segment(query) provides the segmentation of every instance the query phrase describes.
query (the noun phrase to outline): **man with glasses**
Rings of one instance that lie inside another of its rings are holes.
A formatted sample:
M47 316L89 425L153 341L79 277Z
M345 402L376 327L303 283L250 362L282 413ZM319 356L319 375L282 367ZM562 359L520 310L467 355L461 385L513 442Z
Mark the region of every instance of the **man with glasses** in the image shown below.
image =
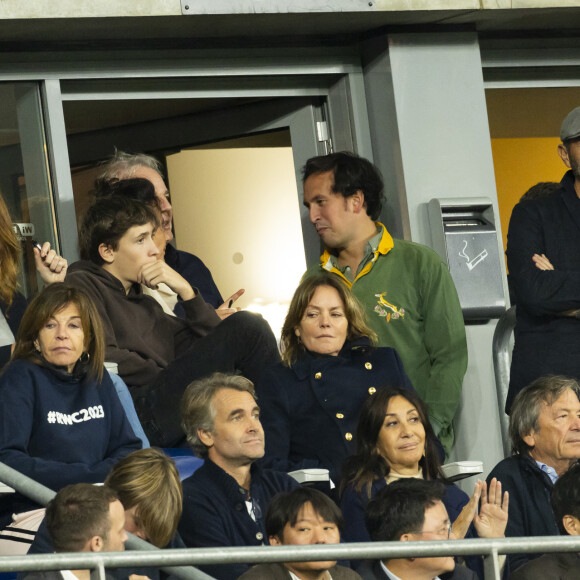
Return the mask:
M366 510L366 519L368 530L373 541L433 541L454 539L450 520L442 500L445 488L442 482L416 479L404 479L392 483L381 490L369 503ZM434 580L440 573L453 572L451 579L456 580L477 580L477 574L462 565L457 565L451 555L422 558L397 558L364 562L357 570L364 580ZM493 488L499 493L492 493L491 486L489 501L495 503L500 509L490 510L489 518L486 524L490 527L491 537L503 537L507 518L507 498L502 498L501 489Z

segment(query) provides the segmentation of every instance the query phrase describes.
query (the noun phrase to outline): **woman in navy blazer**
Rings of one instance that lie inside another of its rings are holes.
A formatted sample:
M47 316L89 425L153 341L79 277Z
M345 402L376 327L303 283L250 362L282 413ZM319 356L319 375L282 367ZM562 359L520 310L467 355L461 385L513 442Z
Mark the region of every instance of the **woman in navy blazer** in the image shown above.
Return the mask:
M397 352L393 348L372 346L375 335L366 325L362 307L344 284L336 277L326 273L306 278L295 291L282 331L282 362L265 371L256 389L266 438L266 452L264 463L269 467L285 471L307 468L328 468L333 481L338 482L343 461L355 451L355 431L360 411L367 398L386 386L397 386L413 390Z

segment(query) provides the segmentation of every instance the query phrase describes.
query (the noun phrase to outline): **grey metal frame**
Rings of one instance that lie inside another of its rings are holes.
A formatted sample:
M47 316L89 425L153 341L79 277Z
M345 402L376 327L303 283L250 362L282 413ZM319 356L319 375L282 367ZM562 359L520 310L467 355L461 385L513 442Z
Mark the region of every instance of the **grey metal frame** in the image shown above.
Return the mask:
M580 86L580 49L575 39L556 38L548 40L542 39L536 42L532 40L522 43L517 41L504 39L500 41L487 40L480 43L485 88L566 87Z
M294 48L291 55L284 49L230 51L222 49L194 50L161 50L143 51L137 60L133 53L99 52L85 52L80 56L65 54L43 55L40 62L37 55L12 55L0 63L0 80L26 80L39 82L42 89L50 165L62 252L70 261L78 257L76 226L69 158L63 111L63 101L81 100L238 97L300 98L317 97L327 99L332 132L342 148L352 149L372 158L361 64L356 48L347 47ZM309 235L311 226L304 227L305 247L313 255L318 252L318 242Z
M214 0L210 3L202 3L189 0L181 0L181 13L185 15L216 14L230 14L234 13L243 14L255 14L276 12L297 13L307 12L312 13L333 11L338 12L365 12L377 10L376 2L370 2L366 0L334 0L330 6L327 0L310 0L306 2L302 0L269 0L265 3L264 0L240 2L232 2L232 0Z
M505 457L511 455L511 444L509 434L509 418L505 412L505 404L509 386L511 360L512 340L513 331L515 327L516 321L515 315L516 307L514 306L505 311L499 319L494 332L492 349L495 380L496 384L498 408L502 433L502 440Z
M71 177L66 132L59 81L48 79L41 86L44 108L44 117L46 130L47 150L53 190L53 196L56 212L57 223L56 223L60 245L59 250L61 254L74 259L78 256L78 241L72 182ZM59 227L60 224L67 224L67 227Z

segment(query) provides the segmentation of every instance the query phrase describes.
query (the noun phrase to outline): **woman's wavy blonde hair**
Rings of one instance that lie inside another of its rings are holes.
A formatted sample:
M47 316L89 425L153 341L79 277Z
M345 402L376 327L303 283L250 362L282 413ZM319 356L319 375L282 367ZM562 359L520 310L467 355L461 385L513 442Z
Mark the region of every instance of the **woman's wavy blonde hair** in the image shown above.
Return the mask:
M179 474L174 461L156 448L147 448L135 451L116 463L105 480L105 484L116 492L125 510L135 509L135 524L143 530L148 541L159 548L164 548L175 535L182 511L183 495Z
M0 271L2 278L2 284L0 284L0 299L5 302L8 307L11 305L18 285L18 279L20 245L13 228L13 224L6 205L0 195Z
M282 357L283 362L290 367L305 351L305 347L296 335L295 330L299 325L309 304L312 299L317 288L321 286L327 286L333 288L337 291L344 306L345 314L348 324L347 339L351 340L362 337L368 337L374 344L377 338L375 333L368 327L363 307L350 290L336 275L322 273L307 277L300 283L293 296L281 333Z

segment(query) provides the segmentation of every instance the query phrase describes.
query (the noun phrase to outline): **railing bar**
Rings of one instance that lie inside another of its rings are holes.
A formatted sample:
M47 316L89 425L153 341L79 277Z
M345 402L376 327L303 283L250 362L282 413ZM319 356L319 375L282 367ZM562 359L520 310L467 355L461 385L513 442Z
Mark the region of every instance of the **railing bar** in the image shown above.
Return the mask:
M185 579L208 580L212 578L195 568L177 569L174 566L216 564L358 559L376 559L454 555L490 554L494 562L494 573L497 580L498 554L525 553L580 552L580 537L541 537L498 539L479 539L430 542L395 542L328 545L265 547L231 547L160 550L134 537L127 544L140 550L138 554L132 552L91 554L87 553L15 556L0 557L0 571L58 570L63 569L82 569L100 567L126 567L147 565L166 568L169 573ZM47 488L0 462L0 480L44 506L56 494Z
M95 566L95 560L101 558L106 567L188 565L302 561L356 559L375 559L453 555L528 553L571 552L580 552L580 537L545 537L497 539L490 540L480 539L428 542L388 542L330 545L263 547L231 547L161 550L157 551L89 554L85 553L67 554L12 556L0 558L0 571L18 570L22 571L35 570L80 569Z
M92 569L91 568L91 572L90 576L91 580L106 580L105 570L103 562L100 558L96 563L96 567Z
M497 549L492 548L490 554L484 554L484 576L485 580L501 580L501 573L499 561L499 555Z

